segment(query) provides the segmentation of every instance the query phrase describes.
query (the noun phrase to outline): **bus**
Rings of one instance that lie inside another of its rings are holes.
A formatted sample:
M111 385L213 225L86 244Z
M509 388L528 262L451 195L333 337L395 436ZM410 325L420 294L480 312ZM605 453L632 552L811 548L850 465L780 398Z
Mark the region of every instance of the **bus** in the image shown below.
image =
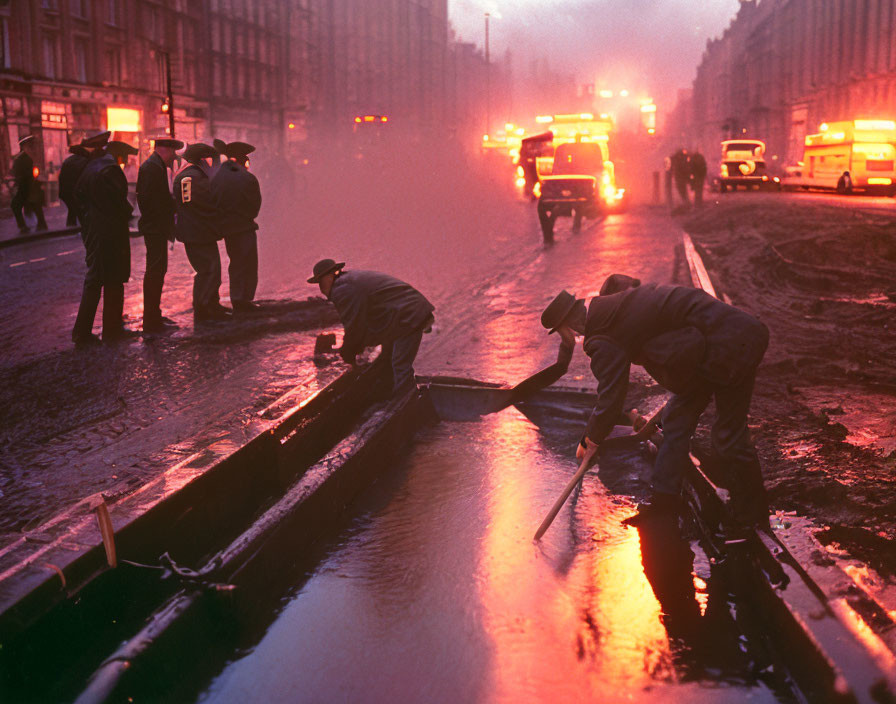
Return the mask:
M805 188L817 188L834 189L841 193L850 193L856 190L892 195L896 193L896 120L859 120L821 123L819 133L806 136L805 141L801 185Z

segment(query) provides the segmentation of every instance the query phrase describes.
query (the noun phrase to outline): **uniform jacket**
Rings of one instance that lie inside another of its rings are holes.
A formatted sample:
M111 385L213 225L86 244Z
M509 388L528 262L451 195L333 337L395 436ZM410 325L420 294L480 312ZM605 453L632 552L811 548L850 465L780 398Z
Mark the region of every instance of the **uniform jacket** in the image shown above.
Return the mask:
M214 243L221 239L219 232L219 218L211 191L209 178L205 169L198 165L188 164L175 177L173 186L176 209L176 218L175 235L179 241L191 244Z
M16 193L27 197L32 183L34 179L33 172L34 163L30 155L23 151L13 159L12 172Z
M169 189L167 168L163 160L157 153L153 153L139 168L137 180L137 200L141 215L137 226L143 236L157 236L172 240L174 239L175 201Z
M261 195L258 179L242 165L232 160L225 161L211 180L211 189L220 220L220 230L223 237L254 231L258 229L255 219L258 215L261 205Z
M736 385L754 371L760 362L768 345L768 328L756 318L699 290L685 287L648 284L611 295L592 298L586 319L584 349L592 360L591 368L598 381L598 402L589 420L587 436L598 443L611 429L623 408L631 363L640 364L665 387L677 393L699 383L720 386Z
M81 154L71 154L62 163L59 174L59 197L65 203L69 210L78 211L75 196L75 190L79 179L88 163L88 156Z
M422 328L434 311L434 307L422 294L409 284L388 275L373 271L351 270L343 273L334 281L329 298L335 305L345 330L343 345L344 357L359 353L365 347L388 343Z
M698 152L691 154L689 160L691 173L695 179L704 180L707 173L707 166L706 161L702 154Z
M78 209L82 216L82 233L87 251L88 265L92 267L95 258L99 279L104 283L125 283L130 276L130 254L129 221L133 210L128 200L128 185L124 174L113 156L104 154L89 160L76 186L75 195Z

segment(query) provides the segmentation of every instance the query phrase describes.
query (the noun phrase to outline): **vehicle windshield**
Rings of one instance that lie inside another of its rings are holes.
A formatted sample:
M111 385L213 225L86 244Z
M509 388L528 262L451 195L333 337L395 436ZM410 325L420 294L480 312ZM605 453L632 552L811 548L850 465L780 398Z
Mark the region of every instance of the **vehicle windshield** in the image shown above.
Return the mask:
M761 146L754 143L745 142L743 143L730 143L725 146L725 152L750 152L755 154L753 155L758 155L761 151Z
M553 167L553 175L597 174L603 170L603 157L602 152L598 144L589 143L561 144L556 150Z

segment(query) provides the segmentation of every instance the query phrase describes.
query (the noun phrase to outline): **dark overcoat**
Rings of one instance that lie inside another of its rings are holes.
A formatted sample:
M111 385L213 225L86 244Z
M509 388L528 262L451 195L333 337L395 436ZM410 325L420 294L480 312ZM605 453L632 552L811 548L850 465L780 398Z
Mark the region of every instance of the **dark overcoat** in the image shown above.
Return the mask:
M343 345L344 357L359 354L365 347L389 344L399 338L421 329L434 311L434 306L414 287L394 277L376 271L350 270L339 275L334 282L329 297L336 307L345 331Z
M169 189L167 168L163 159L154 151L141 165L138 172L137 187L137 201L140 211L138 226L141 235L158 237L174 241L175 210L175 201Z
M255 219L259 214L262 201L258 179L242 165L229 159L222 164L211 180L212 195L219 215L221 233L222 237L252 232L258 229Z
M79 179L88 163L88 157L84 154L73 153L64 160L61 166L59 174L59 197L68 209L80 215L77 206L75 195L75 190Z
M90 274L99 284L125 283L130 277L130 255L129 222L133 209L128 200L128 185L125 175L112 154L102 154L89 161L76 185L75 194L78 210L82 213L83 221L82 233L87 253L87 260Z
M679 394L693 384L703 384L716 387L737 385L755 371L767 348L769 336L767 327L748 313L726 304L698 289L676 286L646 284L608 296L595 297L589 305L585 329L584 351L592 358L591 368L598 380L598 402L589 420L587 436L596 442L602 440L612 428L623 407L632 363L640 364L665 387Z
M221 239L218 216L210 186L210 180L205 169L197 164L188 164L175 177L173 187L176 210L176 218L175 233L176 239L186 244L205 244L214 243Z
M19 199L25 201L28 197L32 182L34 181L33 170L34 165L33 160L27 152L22 151L14 158L12 166L13 186L14 184L15 194Z

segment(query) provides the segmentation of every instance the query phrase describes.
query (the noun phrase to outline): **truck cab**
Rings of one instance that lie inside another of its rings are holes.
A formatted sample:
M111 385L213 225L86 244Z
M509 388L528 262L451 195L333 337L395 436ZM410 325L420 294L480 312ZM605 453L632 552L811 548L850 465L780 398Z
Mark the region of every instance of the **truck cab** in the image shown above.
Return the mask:
M719 182L719 191L724 194L728 189L735 190L741 185L745 190L763 187L776 182L771 179L768 173L765 158L765 143L759 140L743 139L734 139L721 142L721 158Z
M542 176L539 186L538 215L545 241L552 242L554 224L558 216L570 216L574 217L573 232L579 232L583 218L596 218L621 201L622 191L616 189L613 165L608 158L606 140L582 140L560 144L555 151L551 174Z

